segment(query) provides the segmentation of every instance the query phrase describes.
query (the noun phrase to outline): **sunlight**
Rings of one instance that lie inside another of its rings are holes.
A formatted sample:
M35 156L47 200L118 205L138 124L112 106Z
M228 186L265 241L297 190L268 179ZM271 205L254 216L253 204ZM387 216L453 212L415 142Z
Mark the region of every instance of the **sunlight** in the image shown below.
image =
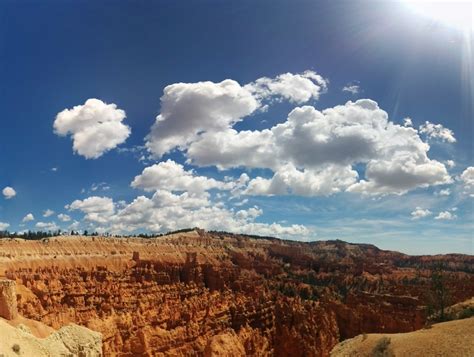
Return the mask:
M436 22L464 31L469 30L473 31L474 5L474 0L466 0L444 1L440 0L436 1L431 0L403 0L411 10Z

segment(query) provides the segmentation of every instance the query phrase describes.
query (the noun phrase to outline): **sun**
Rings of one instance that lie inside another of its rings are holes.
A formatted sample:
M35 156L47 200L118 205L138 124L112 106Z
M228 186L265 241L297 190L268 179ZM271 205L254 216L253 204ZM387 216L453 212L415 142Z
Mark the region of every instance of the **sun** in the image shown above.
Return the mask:
M439 23L464 31L473 31L474 13L474 0L404 0L404 3L413 11L420 15L428 18L435 22Z

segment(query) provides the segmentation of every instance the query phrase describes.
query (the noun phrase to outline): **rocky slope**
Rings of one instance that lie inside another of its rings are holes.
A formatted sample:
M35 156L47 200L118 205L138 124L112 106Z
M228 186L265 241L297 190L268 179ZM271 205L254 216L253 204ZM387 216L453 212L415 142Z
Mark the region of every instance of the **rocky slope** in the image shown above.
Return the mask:
M379 250L376 246L351 244L339 241L303 243L202 231L198 230L151 239L96 237L60 237L34 241L12 239L0 240L0 274L18 283L18 310L26 317L40 321L54 328L73 322L103 333L103 355L134 356L169 355L196 356L210 355L290 356L328 356L333 347L341 340L365 333L391 333L412 331L423 327L426 317L426 292L429 288L430 267L436 263L445 262L452 304L474 296L474 257L465 255L411 257L400 253Z
M102 345L101 334L80 326L74 324L70 324L62 327L57 331L46 325L38 321L27 319L18 314L16 300L15 281L0 279L0 356L28 356L41 357L66 356L97 357L102 356Z
M468 357L474 355L474 317L472 318L453 321L436 324L429 328L407 333L382 335L384 334L373 334L363 335L342 342L335 347L331 353L331 357L358 357L387 356L409 356L413 357L436 356L451 356Z

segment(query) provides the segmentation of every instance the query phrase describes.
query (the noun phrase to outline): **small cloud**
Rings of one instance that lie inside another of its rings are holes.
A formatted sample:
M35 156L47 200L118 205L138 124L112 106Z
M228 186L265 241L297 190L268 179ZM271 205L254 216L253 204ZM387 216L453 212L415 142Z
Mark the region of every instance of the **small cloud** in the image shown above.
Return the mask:
M35 219L33 214L32 213L28 213L24 218L23 216L22 222L26 222L33 221Z
M245 199L241 201L234 204L236 206L242 206L246 204L246 202L247 204L249 200L247 199Z
M413 123L411 118L407 117L403 119L404 123L404 126L407 127L413 127Z
M94 192L100 190L104 191L108 191L110 189L110 185L109 187L106 182L103 182L99 183L93 183L91 186L90 191Z
M58 167L52 167L51 170L53 172L57 172L58 171Z
M342 90L344 92L348 92L352 94L352 95L356 95L356 94L360 93L360 86L356 84L352 84L350 83L346 85L345 85Z
M452 160L446 160L445 162L446 166L450 167L448 168L453 168L455 166L455 162Z
M424 124L419 127L419 132L426 135L430 139L438 139L441 141L451 143L455 143L456 139L452 130L444 127L442 124L434 124L428 121L427 120Z
M62 213L57 216L60 221L64 222L68 222L72 219L71 218L69 215L65 214L62 214Z
M1 222L0 223L0 231L6 230L10 225L9 223Z
M451 190L448 188L444 189L443 189L435 193L435 195L442 196L449 196L451 194Z
M10 199L16 196L16 191L11 187L8 186L3 189L2 194L3 194L5 199Z
M414 220L424 218L432 214L432 213L430 210L421 208L422 207L416 207L414 211L412 213L411 211L412 220Z
M73 223L68 226L68 230L78 230L80 226L80 222L75 220Z
M50 209L46 209L43 213L43 217L48 217L52 216L55 212L54 211Z
M37 222L35 226L36 228L48 231L55 231L59 229L60 227L54 222Z
M437 220L452 220L458 217L454 214L448 211L442 211L444 212L440 212L435 218Z

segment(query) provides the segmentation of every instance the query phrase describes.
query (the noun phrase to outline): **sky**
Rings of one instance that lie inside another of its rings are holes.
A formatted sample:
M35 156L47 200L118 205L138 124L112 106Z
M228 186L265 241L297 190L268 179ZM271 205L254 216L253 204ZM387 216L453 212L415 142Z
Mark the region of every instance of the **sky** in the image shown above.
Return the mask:
M474 74L472 24L473 2L426 3L419 1L174 1L26 1L3 0L0 6L0 229L19 232L27 230L86 230L121 234L156 233L190 227L273 236L304 241L338 239L414 254L474 253L473 238L474 167L473 156Z

